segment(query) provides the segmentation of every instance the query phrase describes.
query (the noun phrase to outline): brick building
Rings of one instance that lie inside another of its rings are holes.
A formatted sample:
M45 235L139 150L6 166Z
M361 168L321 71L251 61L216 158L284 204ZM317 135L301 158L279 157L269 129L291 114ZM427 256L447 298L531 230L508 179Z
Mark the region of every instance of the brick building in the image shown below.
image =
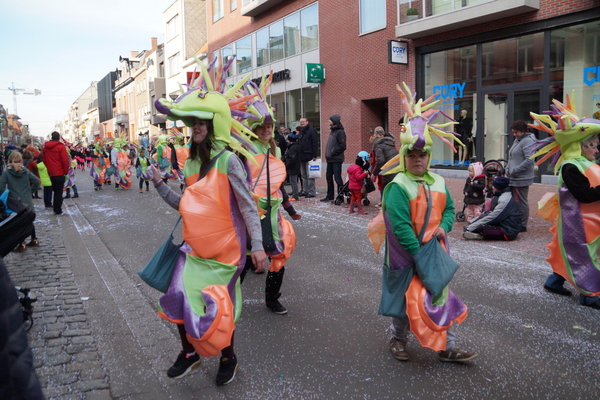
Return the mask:
M230 76L231 83L250 73L255 80L273 70L278 79L271 87L271 103L275 107L278 121L293 129L301 116L307 116L311 124L322 133L322 144L326 141L329 115L340 113L348 138L347 164L359 150L369 150L368 139L373 128L380 125L397 137L397 125L403 114L395 85L404 81L423 99L435 93L440 102L436 107L460 122L455 128L465 139L471 137L469 148L455 155L441 143L435 144L431 164L440 169L464 170L468 161L504 158L513 138L508 126L519 118L530 122L529 111L541 112L548 109L552 98L563 100L565 95L575 92L575 103L581 116L593 116L600 96L600 3L596 0L365 0L347 1L325 0L213 0L207 3L207 25L209 62L220 53L225 57L236 54L237 60ZM320 63L326 69L323 83L307 83L306 63ZM542 165L538 181L547 169ZM448 121L441 115L436 122Z

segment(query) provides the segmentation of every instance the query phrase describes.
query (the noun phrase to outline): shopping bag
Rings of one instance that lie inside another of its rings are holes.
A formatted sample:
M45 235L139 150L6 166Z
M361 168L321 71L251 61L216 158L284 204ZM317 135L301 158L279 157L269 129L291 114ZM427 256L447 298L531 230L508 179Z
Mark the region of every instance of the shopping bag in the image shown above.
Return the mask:
M310 179L321 178L321 175L322 163L321 159L318 159L314 161L308 161L308 178Z
M173 233L181 218L180 216L173 230L167 239L146 265L138 274L146 284L163 293L166 293L169 287L174 269L180 252L180 248L184 243L177 245L173 243Z
M364 180L365 188L366 192L369 193L373 192L376 188L374 183L373 182L370 177L366 176Z
M413 256L416 272L423 284L433 297L437 297L449 283L454 275L459 266L444 249L439 242L436 237L433 237L418 250Z

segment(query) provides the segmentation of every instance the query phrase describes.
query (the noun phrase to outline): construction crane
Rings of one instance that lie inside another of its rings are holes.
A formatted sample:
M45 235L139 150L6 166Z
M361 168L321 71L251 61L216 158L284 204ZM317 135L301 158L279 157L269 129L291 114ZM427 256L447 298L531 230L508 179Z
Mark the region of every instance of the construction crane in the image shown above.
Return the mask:
M12 86L8 88L13 94L13 105L14 111L12 112L16 115L18 115L17 106L17 94L22 93L26 95L32 95L36 96L41 95L41 90L35 89L33 91L29 91L25 89L15 87L14 82L11 82Z

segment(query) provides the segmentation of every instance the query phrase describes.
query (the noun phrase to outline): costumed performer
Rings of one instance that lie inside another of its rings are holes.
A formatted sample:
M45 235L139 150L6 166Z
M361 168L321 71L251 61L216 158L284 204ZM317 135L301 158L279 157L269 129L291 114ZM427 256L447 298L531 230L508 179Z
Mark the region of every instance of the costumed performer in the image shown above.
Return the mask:
M450 362L465 362L477 357L476 353L461 350L455 346L454 322L462 323L467 314L467 308L447 285L437 297L433 297L426 289L416 271L412 257L420 248L420 234L424 243L430 240L439 240L448 252L447 232L451 230L454 218L454 207L452 198L442 177L429 171L433 133L456 151L450 139L462 144L453 133L441 130L454 122L439 124L430 124L440 112L430 108L438 102L432 102L433 96L425 101L421 99L415 102L409 88L404 84L406 94L397 86L406 113L405 120L406 129L400 136L401 145L400 154L385 165L382 174L399 172L383 191L382 211L369 225L369 236L377 252L385 236L385 252L383 276L382 298L378 314L392 316L390 350L394 358L403 361L410 360L406 348L409 337L409 329L417 337L421 345L437 351L439 360ZM447 118L453 122L452 118L442 113ZM439 282L444 286L448 282Z
M600 265L598 257L600 242L600 166L594 162L598 144L598 135L600 131L600 120L578 117L571 99L567 94L565 105L554 98L549 115L530 114L536 123L529 126L551 134L548 138L536 142L534 147L540 150L531 157L547 154L539 160L537 165L554 155L555 174L560 169L558 180L558 193L543 198L537 213L555 224L550 228L553 238L549 245L550 255L547 259L554 272L545 280L544 289L552 293L569 296L573 294L563 286L565 279L579 291L579 304L600 310Z
M229 148L251 157L242 145L253 147L242 135L246 134L241 123L233 120L229 103L238 101L234 97L248 76L228 90L224 80L233 59L217 70L214 84L210 73L214 67L214 62L207 68L197 59L203 73L173 102L161 98L155 103L158 110L172 120L181 120L192 129L192 143L184 171L187 187L182 195L171 190L162 180L162 175L152 166L152 179L158 192L165 201L180 212L183 222L183 244L167 293L159 299L159 316L178 325L183 350L167 373L170 378L180 378L199 366L201 354L206 357L221 354L216 385L226 385L234 379L238 364L234 349L234 325L241 312L242 299L239 278L246 261L246 236L248 231L252 245L252 260L259 270L265 269L266 257L263 247L257 207L249 188L249 182L244 164Z
M146 191L149 191L149 186L150 174L148 173L148 169L150 164L149 159L146 155L146 149L141 146L136 162L136 177L139 178L139 192L142 193L143 191L143 186L145 182L146 187Z
M105 181L105 175L107 167L104 160L103 153L103 147L104 145L102 140L98 138L98 140L94 143L93 148L93 152L91 153L91 157L93 162L93 166L90 170L90 176L92 176L94 180L94 191L101 190L103 185Z
M185 163L189 157L189 147L185 145L185 139L182 133L178 131L175 131L172 141L172 155L174 155L172 163L172 166L178 179L180 183L180 190L183 191L185 183L183 171Z
M113 142L113 147L111 151L111 162L114 169L115 181L115 189L119 191L119 188L128 189L131 187L132 183L130 178L131 174L130 167L131 165L130 152L127 148L127 142L124 138L116 137Z
M173 179L175 176L174 172L172 168L172 150L168 144L169 135L159 135L158 138L158 144L156 154L155 152L153 156L154 160L158 166L160 171L161 177L165 183L170 179Z
M265 250L271 260L266 279L265 292L266 307L276 314L282 315L287 313L287 309L279 301L281 288L285 271L285 264L291 255L295 247L296 238L294 230L290 222L284 218L280 212L283 207L293 220L299 220L301 216L290 203L288 195L283 186L286 176L285 164L281 160L281 151L274 139L274 117L272 109L266 100L266 94L271 81L272 72L267 80L263 78L260 88L252 81L244 87L244 95L258 95L248 101L248 112L252 114L246 121L246 125L250 126L257 138L251 141L257 151L250 151L257 163L249 163L252 180L253 191L258 200L258 208L267 212L262 218L270 218L270 230L274 243L274 248ZM255 269L249 257L241 277L242 283L248 269ZM267 184L267 166L269 173L269 184ZM266 226L263 225L263 234ZM270 203L267 197L269 193Z
M72 156L72 149L69 144L65 142L65 149L69 158L69 168L68 173L65 179L65 183L64 184L63 189L66 193L64 198L66 199L71 198L70 192L72 187L74 193L73 198L78 198L78 192L76 184L76 180L75 169L77 166L77 162Z

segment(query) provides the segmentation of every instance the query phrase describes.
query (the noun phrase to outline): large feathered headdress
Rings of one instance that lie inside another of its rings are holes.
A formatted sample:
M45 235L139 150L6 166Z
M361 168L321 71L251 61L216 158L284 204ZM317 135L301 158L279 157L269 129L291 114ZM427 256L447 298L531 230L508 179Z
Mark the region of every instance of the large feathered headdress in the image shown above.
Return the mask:
M427 153L431 154L433 142L432 135L436 136L450 147L456 153L456 149L452 141L456 142L463 147L464 145L457 137L458 133L450 131L445 131L444 128L456 124L455 120L443 112L432 108L439 101L432 101L436 95L433 95L424 101L421 99L415 102L416 96L412 94L409 87L403 82L404 91L399 85L395 85L400 96L405 113L404 122L404 130L401 132L400 139L401 146L399 154L383 166L382 170L382 174L396 173L405 170L404 161L404 157L410 150L417 149ZM429 123L441 114L452 122L445 123Z
M554 165L554 174L558 173L559 168L565 160L577 158L581 157L581 143L592 136L600 134L600 120L589 118L580 118L577 114L571 98L566 94L566 105L555 99L552 100L551 111L547 111L543 116L532 112L530 114L536 123L528 125L531 127L548 133L550 136L544 139L537 141L533 146L535 153L530 157L533 158L543 155L545 155L537 161L536 165L540 164L552 157L551 165Z
M173 101L163 98L157 99L155 103L157 110L171 120L182 120L186 126L190 127L194 126L194 118L213 121L214 133L216 141L221 142L223 147L228 146L246 156L250 161L255 160L245 149L254 149L252 145L244 136L256 137L251 130L233 117L248 118L251 114L246 113L245 106L249 97L239 97L238 92L251 75L246 76L230 88L226 83L226 74L234 60L235 55L224 63L220 62L220 67L215 69L216 58L206 67L200 60L196 59L197 63L200 67L201 73L190 85L180 86L181 95Z

